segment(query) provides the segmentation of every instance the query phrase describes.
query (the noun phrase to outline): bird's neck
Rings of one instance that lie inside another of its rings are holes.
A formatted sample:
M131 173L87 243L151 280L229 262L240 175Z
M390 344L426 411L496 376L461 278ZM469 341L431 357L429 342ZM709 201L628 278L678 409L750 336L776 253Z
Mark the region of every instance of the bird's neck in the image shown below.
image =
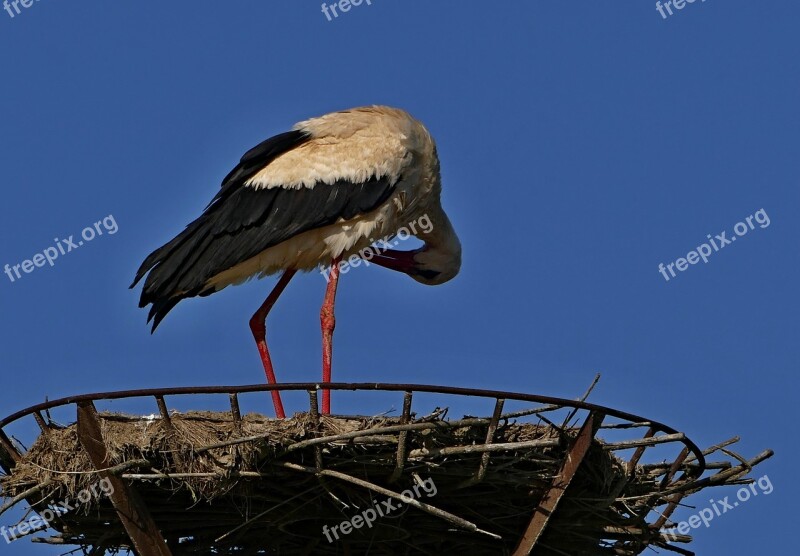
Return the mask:
M439 206L425 213L430 222L429 231L416 236L426 244L420 254L416 256L417 260L423 262L430 267L440 269L448 274L457 275L461 265L461 245L458 237L447 215Z
M461 245L457 235L447 215L441 208L437 207L435 210L426 212L431 222L430 231L426 234L422 235L421 239L426 243L428 252L433 251L452 257L460 257L461 249Z

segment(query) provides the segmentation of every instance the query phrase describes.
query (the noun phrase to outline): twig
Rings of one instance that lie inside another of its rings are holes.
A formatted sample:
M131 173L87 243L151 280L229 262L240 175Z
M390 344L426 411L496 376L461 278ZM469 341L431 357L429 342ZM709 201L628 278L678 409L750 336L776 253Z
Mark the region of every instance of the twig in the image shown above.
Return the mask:
M523 449L537 447L559 447L560 441L556 439L548 439L546 440L538 440L519 442L487 444L437 448L421 448L412 450L408 456L409 459L422 457L432 457L473 453L482 453Z
M597 373L593 381L587 390L584 394L578 401L583 402L586 400L593 390L598 383L601 377L600 373ZM578 408L574 408L567 417L562 424L562 428L566 428L568 424L577 413L579 409Z
M498 540L502 540L501 536L482 530L478 526L471 522L431 505L420 502L416 499L405 497L395 492L366 481L333 470L325 469L318 471L314 468L288 462L273 462L274 465L313 474L333 477L369 489L385 496L399 500L420 510L445 520L454 525L471 532L483 534Z
M16 496L0 508L0 516L18 503L24 500L29 496L40 493L43 490L51 485L53 481L49 479L44 482L25 491Z
M233 534L266 515L272 511L284 505L293 500L317 489L316 485L295 495L279 503L254 517L246 521L227 533L216 539L215 542L221 542Z
M113 474L117 474L123 471L133 468L150 466L153 464L150 461L142 459L143 460L133 460L126 462L107 468L97 470L85 471L60 471L47 468L30 461L28 463L42 470L53 474L68 475L95 475L99 473L107 472Z
M440 427L456 428L474 425L482 425L488 423L490 419L474 419L463 419L459 421L440 421L432 423L410 423L406 425L395 425L388 427L378 427L317 438L313 438L287 446L285 452L291 452L319 444L341 440L347 440L364 436L369 436L380 433L396 432L414 430L432 429ZM195 454L229 446L262 440L268 437L273 433L265 433L225 441L195 449Z

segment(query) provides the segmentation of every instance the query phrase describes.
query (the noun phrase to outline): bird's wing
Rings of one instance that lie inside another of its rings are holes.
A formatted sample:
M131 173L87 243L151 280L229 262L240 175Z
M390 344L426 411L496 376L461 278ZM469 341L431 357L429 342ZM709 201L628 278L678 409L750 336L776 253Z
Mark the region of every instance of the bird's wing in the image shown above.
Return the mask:
M206 284L211 278L298 234L372 211L389 198L400 175L374 175L361 181L348 177L318 181L311 186L300 186L296 183L261 188L249 181L279 156L312 141L306 133L294 131L271 138L246 153L240 162L223 181L222 188L199 218L190 224L181 234L146 258L138 271L132 287L147 274L140 301L140 308L152 303L148 320L154 319L154 329L172 307L183 298L214 293Z

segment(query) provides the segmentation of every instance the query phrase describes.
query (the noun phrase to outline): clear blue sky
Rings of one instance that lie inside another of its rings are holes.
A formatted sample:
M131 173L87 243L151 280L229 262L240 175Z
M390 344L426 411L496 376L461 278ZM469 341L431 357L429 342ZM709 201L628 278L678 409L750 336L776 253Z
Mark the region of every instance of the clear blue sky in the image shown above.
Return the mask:
M786 554L797 548L788 535L798 494L792 460L799 457L794 429L798 376L799 115L799 3L784 1L707 0L693 3L664 20L651 0L492 3L372 0L328 22L317 1L121 2L40 0L13 18L0 10L0 74L4 91L0 117L0 165L4 195L0 210L0 265L20 263L111 214L118 228L14 281L0 273L1 414L67 394L146 387L256 383L264 378L246 321L275 282L272 278L180 304L152 337L129 284L141 260L199 214L244 150L310 116L369 103L403 107L426 123L438 142L444 182L443 202L463 242L462 274L446 285L430 288L380 268L357 268L341 281L334 358L334 380L438 383L574 397L583 392L597 371L604 375L591 400L669 423L705 446L741 434L740 450L749 456L771 446L778 454L757 470L770 476L774 490L695 532L697 554ZM320 366L319 309L325 281L316 274L294 280L269 319L269 336L279 380L318 380ZM732 237L734 225L763 208L770 221L667 281L658 270L724 230ZM2 553L42 556L61 552L21 541ZM700 506L720 491L690 500ZM0 525L12 525L16 516L4 515Z

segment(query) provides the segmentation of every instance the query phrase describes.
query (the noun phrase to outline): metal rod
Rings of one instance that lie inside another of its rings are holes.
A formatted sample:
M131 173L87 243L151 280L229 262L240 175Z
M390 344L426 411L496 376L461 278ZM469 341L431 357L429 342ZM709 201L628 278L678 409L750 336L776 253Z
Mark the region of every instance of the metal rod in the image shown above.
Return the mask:
M310 412L314 426L314 431L318 436L320 433L320 417L318 405L318 398L316 390L310 390L308 391L310 403ZM322 470L323 466L322 448L321 444L315 444L315 464L318 472Z
M397 481L402 474L405 464L407 449L407 444L409 433L408 429L399 432L397 453L396 454L396 465L389 479L389 483L393 483ZM404 394L403 409L399 424L404 425L409 423L411 419L412 393L409 391Z
M163 396L158 395L155 396L161 417L165 427L168 431L173 429L173 425Z
M688 448L684 447L678 457L670 467L668 471L664 476L659 487L664 490L669 484L689 454Z
M241 434L242 432L242 422L240 408L238 400L238 396L235 392L230 395L230 401L231 413L234 424L234 427L237 432Z
M590 412L577 436L573 441L549 490L545 493L516 549L512 556L529 556L538 542L556 508L578 470L592 443L593 439L605 416L601 413Z
M40 411L35 411L33 415L43 435L47 436L50 432L50 429Z
M495 433L497 429L505 400L501 398L496 400L495 408L493 414L492 419L488 428L486 437L485 444L488 445L493 443ZM476 483L481 481L484 479L489 462L491 450L488 450L483 453L480 465L474 480Z
M0 430L0 465L6 473L9 473L16 465L20 460L21 456L11 441L1 428Z
M630 478L635 474L636 467L642 456L646 448L645 446L639 446L632 456L627 465L627 473ZM644 436L645 440L651 438L656 434L657 430L655 426L651 425L648 429Z
M90 402L80 402L78 406L77 420L79 441L87 453L93 465L98 471L98 475L108 480L112 488L109 496L120 520L128 534L139 556L173 556L146 506L142 503L135 490L129 487L119 476L103 471L109 464L108 452L102 435L100 422L94 404Z
M209 386L151 389L145 389L89 394L67 397L38 404L17 412L0 421L0 429L34 412L87 401L108 400L161 395L166 396L201 394L221 394L261 392L267 392L275 390L287 391L308 390L324 387L329 390L349 390L410 391L454 395L487 397L569 407L601 412L611 417L634 422L650 421L654 429L669 434L677 434L677 430L667 425L632 414L586 402L546 396L491 390L444 386L412 384L358 383L279 383L238 386ZM703 453L695 443L688 439L681 440L690 450L698 462L698 469L702 469L705 461Z

